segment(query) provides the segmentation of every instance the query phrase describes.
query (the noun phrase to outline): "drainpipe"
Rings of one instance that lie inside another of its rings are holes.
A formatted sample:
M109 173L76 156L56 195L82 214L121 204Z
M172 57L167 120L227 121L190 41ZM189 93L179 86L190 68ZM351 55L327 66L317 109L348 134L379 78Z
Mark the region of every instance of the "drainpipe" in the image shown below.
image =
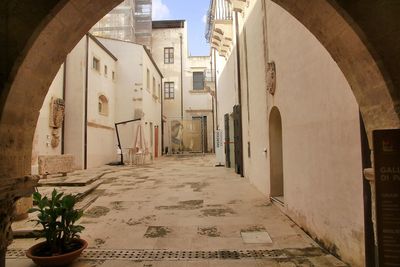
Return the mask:
M216 125L216 129L219 130L218 112L218 104L217 81L216 64L216 50L214 47L213 51L214 57L214 74L215 92L215 111Z
M236 49L237 63L237 67L238 81L237 79L238 85L238 100L240 107L242 103L241 90L241 78L240 80L241 73L240 68L241 64L240 57L240 42L239 44L240 39L239 32L238 13L239 12L235 11L235 26L236 44Z
M87 137L88 131L87 127L88 117L88 84L89 64L89 36L90 35L86 34L86 67L85 86L85 98L84 117L84 169L87 169L87 143L88 135Z
M241 75L240 68L241 64L240 57L240 42L239 44L240 39L239 32L238 11L235 11L235 25L236 45L237 66L238 86L238 99L239 103L240 111L239 115L241 128L240 131L240 136L242 143L241 156L240 154L241 160L241 164L242 164L240 173L242 178L243 176L244 178L244 172L243 151L243 132L242 107L241 86Z
M64 116L62 124L61 135L61 154L65 154L65 106L66 92L66 88L67 64L67 57L64 62L63 73L63 84L62 93L62 97L64 101Z
M181 64L181 119L183 123L183 50L182 52L183 46L183 38L181 33L180 36L180 48Z
M181 65L181 123L183 127L183 38L181 33L180 35L180 47ZM180 152L183 152L183 139L182 137L180 144Z
M161 78L161 84L160 88L161 92L160 92L161 110L161 155L164 155L164 132L163 109L164 105L163 104L164 99L163 97L164 95L163 78Z
M215 154L215 112L214 101L214 97L212 94L211 96L212 110L212 114L213 130L213 151ZM211 79L212 79L214 71L213 67L212 54L210 58L211 75Z

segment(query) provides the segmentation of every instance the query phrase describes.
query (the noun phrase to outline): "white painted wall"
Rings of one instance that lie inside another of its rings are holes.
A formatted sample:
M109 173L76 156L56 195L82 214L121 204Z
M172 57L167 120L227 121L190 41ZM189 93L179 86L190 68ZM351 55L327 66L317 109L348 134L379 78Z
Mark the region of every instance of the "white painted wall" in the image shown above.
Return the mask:
M268 2L267 10L269 46L269 57L277 63L277 91L275 97L269 97L269 108L275 105L281 110L283 123L283 142L285 199L288 212L302 226L330 246L335 246L337 253L354 266L363 266L363 253L364 247L362 175L359 118L359 108L350 87L343 74L329 54L313 35L309 32L294 18L274 3Z
M275 105L281 112L283 128L283 160L285 212L297 223L326 246L337 253L352 266L364 266L362 178L361 153L358 106L350 87L337 65L326 50L306 28L288 13L271 1L267 0L267 22L268 44L265 49L262 40L263 28L261 0L251 1L244 17L239 16L241 53L242 110L244 131L243 142L245 176L262 192L269 196L270 192L269 139L268 122L270 109ZM224 127L223 114L232 112L233 105L238 102L236 95L236 56L235 48L228 59L217 57L218 103L220 130ZM267 50L270 61L275 61L277 70L277 87L275 97L267 93L265 81L264 54ZM251 157L247 156L247 142L251 143ZM247 41L247 54L245 47L245 34ZM268 154L262 153L266 147Z
M114 126L115 108L115 95L116 85L112 78L112 71L116 72L116 62L108 53L90 38L85 36L71 52L67 58L66 91L66 108L65 131L65 153L74 155L76 168L81 169L84 167L84 152L85 106L86 70L86 52L87 40L89 40L88 61L88 113L87 117L88 121L87 130L87 167L90 168L100 166L116 160L117 156ZM108 115L100 114L98 108L98 100L100 95L104 95L108 100ZM94 56L100 60L100 71L94 70L92 64ZM107 75L105 75L104 65L107 65Z
M143 62L142 47L133 43L104 38L98 38L118 59L117 68L115 100L116 98L115 122L121 122L136 119L135 114L135 109L142 109L143 76ZM136 128L141 122L136 122L118 126L122 149L127 158L128 148L132 148L134 145L134 137L136 133Z
M118 122L136 119L135 114L135 110L141 110L143 113L142 121L120 125L119 128L121 143L125 154L127 154L127 149L134 147L134 143L137 132L138 125L142 125L146 140L149 147L149 151L155 156L155 143L154 128L152 137L150 137L150 122L154 127L158 126L159 130L158 151L158 155L161 155L161 104L160 95L162 79L156 68L147 54L143 46L134 43L104 38L99 38L104 45L118 57L116 87L116 121ZM149 70L150 78L150 87L147 91L147 69ZM155 79L155 90L153 96L153 76ZM150 138L154 139L151 142Z
M59 128L58 130L60 137L60 143L57 147L53 148L51 145L52 133L53 128L49 126L50 107L52 98L63 98L63 77L64 65L62 65L51 85L42 106L37 123L35 132L34 136L32 152L32 174L38 174L38 155L57 155L61 154L61 137L62 128Z
M81 170L84 166L84 132L85 122L84 118L85 96L86 59L86 35L74 48L67 57L66 62L66 78L65 107L65 153L73 155L75 162L75 167Z
M245 175L262 192L269 195L269 172L267 155L264 151L267 147L269 134L268 129L267 102L266 87L265 89L264 46L262 40L263 33L262 10L261 1L253 1L246 11L247 16L244 19L239 15L240 29L241 79L242 91L243 145L244 152L243 156ZM250 157L248 154L248 143L250 143Z
M114 128L115 116L115 108L116 104L115 97L115 93L117 88L115 82L112 78L112 72L116 70L116 66L117 62L102 48L89 37L89 54L88 107L88 142L87 146L88 152L88 168L97 167L117 160L117 148L115 140L115 132ZM98 107L99 97L103 94L108 100L108 114L101 114ZM100 71L98 71L92 67L92 63L93 57L100 59ZM107 75L105 72L105 66L107 66Z
M147 136L147 140L149 147L150 157L154 158L157 149L158 156L160 156L162 151L161 142L161 88L162 78L160 74L157 70L155 66L146 52L142 48L143 60L143 68L145 71L143 71L143 79L147 79L147 69L150 71L150 81L149 90L143 90L143 111L144 115L143 120L144 124L145 136ZM158 138L157 142L159 147L156 147L155 132L156 132L155 128L158 128ZM153 87L153 77L155 82Z

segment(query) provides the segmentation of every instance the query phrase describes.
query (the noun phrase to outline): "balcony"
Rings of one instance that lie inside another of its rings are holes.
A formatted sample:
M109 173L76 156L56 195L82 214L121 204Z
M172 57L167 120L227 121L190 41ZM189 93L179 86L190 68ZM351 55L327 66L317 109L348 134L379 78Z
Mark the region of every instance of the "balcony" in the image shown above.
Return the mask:
M216 80L214 71L210 69L208 69L204 71L204 84L205 90L209 92L212 96L214 96L215 90L215 82Z
M233 10L234 11L239 12L243 12L248 5L249 0L226 0L231 3Z
M226 0L214 0L210 8L209 12L207 33L206 36L210 43L213 48L217 49L220 55L227 57L229 53L230 49L232 45L233 31L233 25L232 6L230 2Z

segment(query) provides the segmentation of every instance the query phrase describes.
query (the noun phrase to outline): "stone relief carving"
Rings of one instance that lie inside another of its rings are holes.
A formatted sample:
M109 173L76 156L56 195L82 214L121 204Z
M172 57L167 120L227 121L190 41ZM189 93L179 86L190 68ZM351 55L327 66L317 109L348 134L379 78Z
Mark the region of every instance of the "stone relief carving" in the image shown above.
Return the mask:
M51 142L51 146L54 148L58 147L58 146L60 142L60 136L59 129L60 127L61 129L64 118L65 108L65 104L63 99L59 98L52 98L50 106L49 126L53 128L52 133Z
M270 94L274 95L276 88L276 71L275 62L272 61L267 64L267 76L266 74L267 80L267 90Z
M49 126L53 128L60 128L62 125L64 117L65 108L65 104L63 99L59 98L52 98L51 104L50 107L50 124Z
M60 139L59 128L53 128L52 133L51 144L52 148L54 148L58 147L59 143L60 143Z

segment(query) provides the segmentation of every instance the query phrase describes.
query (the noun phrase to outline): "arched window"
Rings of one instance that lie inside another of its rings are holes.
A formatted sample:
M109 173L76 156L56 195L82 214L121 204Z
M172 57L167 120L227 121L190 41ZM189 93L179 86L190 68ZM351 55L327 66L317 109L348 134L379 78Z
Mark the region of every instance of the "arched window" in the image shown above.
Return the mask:
M100 95L98 101L98 111L101 115L108 116L108 100L104 95Z

